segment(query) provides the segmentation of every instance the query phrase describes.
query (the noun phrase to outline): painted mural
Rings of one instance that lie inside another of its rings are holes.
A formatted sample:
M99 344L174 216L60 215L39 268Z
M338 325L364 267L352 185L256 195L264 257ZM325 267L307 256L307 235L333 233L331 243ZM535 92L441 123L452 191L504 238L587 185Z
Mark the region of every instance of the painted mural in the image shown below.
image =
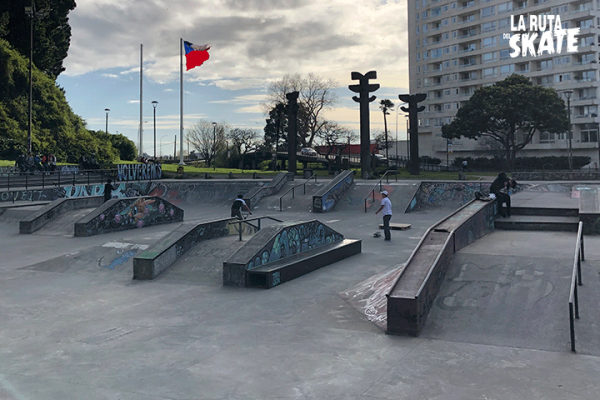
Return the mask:
M467 203L475 198L475 192L480 192L486 195L489 194L489 189L492 182L422 182L417 192L411 201L406 212L418 211L430 208L457 208ZM527 186L519 184L516 188L512 190L511 194L522 190Z
M118 164L117 167L117 181L145 180L158 179L162 178L162 168L161 164Z
M206 203L219 204L229 207L237 194L246 192L257 186L258 182L240 181L219 181L203 182L177 181L173 182L157 181L142 181L140 182L123 182L112 185L117 188L112 192L113 198L120 198L144 196L158 196L176 205L183 203L206 204ZM51 201L61 198L67 198L93 196L102 196L104 192L104 184L90 185L66 186L58 188L19 190L0 193L0 201L17 201Z
M284 258L292 256L298 253L330 244L344 239L342 235L316 220L313 220L284 228L259 251L251 259L246 265L246 269L252 269L267 264L276 262Z
M76 236L88 236L105 233L146 227L156 225L175 222L179 222L183 220L183 211L177 207L156 197L139 197L141 198L124 199L111 206L87 222L75 224ZM84 225L85 229L78 227Z
M345 178L344 178L338 183L324 194L322 195L317 195L313 196L313 211L318 212L327 212L332 210L342 197L352 185L354 181L354 174L351 170Z

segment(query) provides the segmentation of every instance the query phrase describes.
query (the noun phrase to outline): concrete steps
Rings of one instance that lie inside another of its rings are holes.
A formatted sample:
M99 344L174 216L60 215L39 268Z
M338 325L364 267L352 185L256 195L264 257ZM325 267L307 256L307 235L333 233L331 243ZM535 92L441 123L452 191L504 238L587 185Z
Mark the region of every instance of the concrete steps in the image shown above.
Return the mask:
M541 231L577 231L579 222L578 209L556 208L513 207L511 211L512 214L510 218L498 218L495 222L495 228L503 230L518 230Z

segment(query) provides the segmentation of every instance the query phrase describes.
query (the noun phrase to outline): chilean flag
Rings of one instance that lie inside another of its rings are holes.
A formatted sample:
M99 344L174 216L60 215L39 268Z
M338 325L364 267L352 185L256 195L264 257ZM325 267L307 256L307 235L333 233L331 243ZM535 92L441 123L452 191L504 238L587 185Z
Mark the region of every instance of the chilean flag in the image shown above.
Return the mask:
M193 69L194 67L201 66L205 61L209 59L209 55L208 50L212 47L208 44L202 45L196 45L186 41L184 41L184 46L186 54L186 64L187 70Z

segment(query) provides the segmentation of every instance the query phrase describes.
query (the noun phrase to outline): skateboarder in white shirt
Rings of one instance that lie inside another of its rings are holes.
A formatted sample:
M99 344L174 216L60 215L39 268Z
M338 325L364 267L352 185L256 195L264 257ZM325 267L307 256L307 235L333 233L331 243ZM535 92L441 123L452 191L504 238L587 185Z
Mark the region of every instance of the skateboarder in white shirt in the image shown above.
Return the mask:
M389 223L392 216L392 204L388 197L388 192L384 190L380 193L383 195L380 208L376 211L376 215L377 214L382 211L383 215L383 225L385 240L391 240L391 236Z

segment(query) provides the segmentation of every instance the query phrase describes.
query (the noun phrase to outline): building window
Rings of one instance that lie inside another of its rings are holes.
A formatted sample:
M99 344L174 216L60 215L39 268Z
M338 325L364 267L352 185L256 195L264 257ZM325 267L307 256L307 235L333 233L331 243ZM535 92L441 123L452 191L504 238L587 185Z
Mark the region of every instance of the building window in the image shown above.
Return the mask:
M482 55L482 59L484 63L497 61L498 59L498 52L488 52L490 53L485 53Z
M540 132L539 137L539 143L551 143L555 142L555 137L554 133L544 132Z
M515 68L514 64L507 64L509 65L504 65L500 67L500 74L502 75L506 75L511 74L514 72Z
M489 47L496 46L497 40L495 35L494 37L490 37L482 39L482 47Z
M512 11L512 1L510 2L502 3L498 5L498 12L499 14L508 12Z
M500 58L500 60L504 60L510 58L510 51L506 49L507 50L500 50L499 54Z
M490 7L485 7L481 9L481 17L483 18L488 17L495 14L495 6L488 6Z
M497 76L497 69L496 67L492 67L490 68L484 68L483 71L483 77L486 78L493 77Z
M496 25L495 21L491 21L491 22L482 23L481 28L483 32L492 31L496 29Z

